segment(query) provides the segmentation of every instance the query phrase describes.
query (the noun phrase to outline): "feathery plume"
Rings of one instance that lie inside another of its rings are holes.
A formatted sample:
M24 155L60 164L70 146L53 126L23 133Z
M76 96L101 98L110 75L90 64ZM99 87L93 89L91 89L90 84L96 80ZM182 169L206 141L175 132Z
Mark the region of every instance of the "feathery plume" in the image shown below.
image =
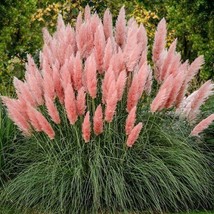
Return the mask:
M98 135L102 133L103 131L103 115L102 108L101 104L99 104L95 111L93 119L93 129L95 134Z
M126 120L125 127L126 135L129 135L134 126L134 125L136 118L136 108L137 110L136 106L134 106L129 113L127 118Z
M104 53L103 63L103 67L104 71L107 71L108 70L111 58L112 58L113 52L112 42L110 38L108 38Z
M82 135L85 142L86 143L88 143L90 141L91 131L90 116L89 111L88 111L85 116L84 119L84 120L82 124Z
M106 9L104 13L103 21L104 31L105 36L106 40L110 37L110 39L113 35L113 31L112 28L113 30L112 20L112 16L109 10L110 9Z
M77 110L77 114L80 115L84 115L86 107L86 95L84 87L81 87L78 91L76 103Z
M109 89L107 95L106 103L105 116L105 121L110 122L108 123L112 122L113 118L113 117L115 113L117 102L118 101L117 98L117 92L116 83L114 79L113 80L110 84Z
M77 91L78 90L82 87L82 62L80 57L80 53L78 51L74 60L74 66L73 73L74 71L73 77L74 87Z
M145 86L145 91L147 95L150 95L152 88L152 78L153 78L152 74L152 70L150 66L148 68L148 76Z
M94 54L96 62L97 68L97 70L100 72L98 73L103 73L103 61L105 46L105 37L103 29L103 26L101 22L100 24L96 30L94 37Z
M96 98L97 90L97 85L96 68L96 63L94 58L94 54L91 54L87 59L85 63L86 82L87 88L88 91L90 95L93 99Z
M91 10L88 4L87 5L85 8L84 13L84 19L85 21L89 21L91 17Z
M124 5L120 10L116 23L115 31L115 35L116 41L119 46L123 47L124 43L125 45L126 33L126 23L125 14L125 10Z
M78 33L83 22L82 17L82 12L80 11L77 17L75 28L77 33Z
M45 102L48 112L48 113L50 116L53 122L57 123L55 124L60 124L60 118L59 113L55 105L54 104L53 100L51 99L47 96L45 98Z
M127 77L126 72L124 69L119 75L116 82L117 94L117 98L119 102L121 99L122 99L124 90L126 85L126 81Z
M139 86L138 75L136 74L134 74L132 82L130 87L128 91L127 102L127 111L130 112L133 107L137 105L139 97L138 90L139 90Z
M157 62L159 60L161 52L164 50L166 41L166 32L167 34L166 26L166 22L164 18L159 22L159 23L157 27L157 29L155 33L155 37L153 47L152 54L152 58L153 62Z
M214 121L214 114L211 114L211 115L207 117L207 118L203 120L198 124L195 126L190 135L193 136L197 136L211 125Z
M142 122L141 122L137 124L131 131L128 137L126 144L128 147L132 147L135 142L138 138L140 133L143 126Z
M67 86L65 90L65 97L64 104L65 102L65 107L69 121L70 121L70 124L74 125L77 120L78 117L77 112L75 98L75 96L73 88L71 84L67 85Z

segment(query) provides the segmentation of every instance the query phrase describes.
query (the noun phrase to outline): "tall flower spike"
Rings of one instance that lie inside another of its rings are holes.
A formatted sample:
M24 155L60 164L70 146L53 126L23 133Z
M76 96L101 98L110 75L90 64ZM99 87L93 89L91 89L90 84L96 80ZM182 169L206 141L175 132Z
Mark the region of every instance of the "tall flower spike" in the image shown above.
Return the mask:
M118 101L120 101L122 99L124 91L126 84L127 75L125 70L123 70L119 75L116 82L117 93Z
M105 36L106 40L110 37L110 39L113 35L113 29L112 20L112 16L109 10L110 9L106 9L105 13L104 11L103 23Z
M98 135L102 133L103 131L103 115L101 103L96 109L95 114L94 112L93 123L93 129L95 134Z
M104 53L103 63L103 67L104 71L107 71L108 70L111 58L112 58L113 52L112 42L110 38L108 38Z
M86 95L84 87L81 87L78 91L76 103L77 111L78 115L83 115L85 114L86 104Z
M159 60L161 52L164 50L166 41L165 42L166 38L166 32L167 34L166 26L166 22L164 18L159 22L159 23L157 27L157 29L155 34L154 45L153 43L152 58L153 62L157 62Z
M77 114L76 105L75 96L73 88L71 84L67 85L67 86L65 90L65 97L64 104L65 102L65 107L69 121L70 121L70 124L74 125L77 120L78 116Z
M80 57L80 53L78 51L74 60L74 70L73 68L74 73L73 75L74 87L77 91L78 90L82 87L83 84L82 83L82 61Z
M132 147L135 142L138 138L140 133L143 126L143 125L141 122L137 124L131 131L128 137L126 144L128 147Z
M130 87L128 91L127 102L127 111L130 112L133 107L137 105L139 97L138 91L139 89L138 75L135 73Z
M125 14L125 10L124 5L120 10L116 23L115 34L116 41L119 46L123 47L124 43L125 45L126 33L126 23Z
M126 120L125 127L126 135L129 135L134 126L134 125L136 118L136 108L137 110L136 106L134 107L133 107L129 113L127 118Z
M60 124L60 118L59 113L52 99L50 99L47 95L45 98L45 102L48 112L48 113L50 116L53 122L57 123L55 124Z
M211 115L207 117L207 118L203 120L198 124L195 126L195 127L192 131L190 135L193 136L197 136L206 129L213 123L214 119L214 114L211 114Z
M86 81L87 89L90 95L93 99L96 98L97 90L97 79L96 74L97 76L96 71L96 63L94 58L94 54L91 54L90 57L88 57L86 61L85 66Z
M88 143L90 141L91 131L90 116L89 111L88 111L85 116L84 119L84 120L82 124L82 135L85 142Z

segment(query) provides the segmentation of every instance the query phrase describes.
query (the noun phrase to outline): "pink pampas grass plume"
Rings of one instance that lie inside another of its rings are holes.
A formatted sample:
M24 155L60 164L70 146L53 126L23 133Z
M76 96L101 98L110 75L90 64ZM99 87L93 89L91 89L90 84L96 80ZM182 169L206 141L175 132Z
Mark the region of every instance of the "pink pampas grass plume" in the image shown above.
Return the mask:
M150 108L152 113L154 113L154 112L162 110L165 106L166 102L169 97L169 95L172 89L172 86L173 78L171 74L164 82L160 88L156 96L151 104Z
M65 100L64 100L66 112L69 120L70 122L70 124L74 125L78 118L76 106L75 96L73 88L71 84L67 85L67 86L65 90Z
M74 87L77 91L78 90L82 87L83 83L82 85L82 61L80 57L80 53L78 51L74 60L74 67L73 71L74 73L73 75Z
M204 63L204 57L202 56L200 56L196 58L191 64L188 69L188 71L186 77L186 81L187 83L191 81L192 79L198 72L201 68Z
M169 97L166 103L166 106L164 107L168 108L170 107L175 103L176 99L177 96L183 84L185 76L185 73L181 72L177 74L173 81L172 88L171 92L170 93Z
M155 34L154 45L153 43L152 58L153 62L157 62L159 60L161 52L164 50L166 41L166 32L167 34L166 26L166 22L164 18L159 22L159 23L157 27L157 29Z
M195 119L200 108L209 97L209 96L213 95L214 84L212 84L211 80L209 80L206 82L198 89L196 94L193 99L191 103L191 110L188 116L189 120L191 120Z
M84 20L86 21L90 20L91 16L91 10L88 4L85 8L84 13Z
M195 126L195 127L192 131L190 135L193 136L197 136L206 129L213 123L214 119L214 114L211 114L211 115L207 117L207 118L203 120L198 124Z
M13 84L16 90L17 95L20 100L24 100L26 102L31 104L32 106L36 106L37 104L35 99L30 91L28 84L25 82L21 82L23 81L19 80L15 77L14 76L13 83Z
M104 13L103 20L104 32L106 40L110 37L110 39L113 35L113 27L112 20L112 16L109 10L110 9L106 9Z
M130 87L128 91L127 102L127 111L130 112L133 107L137 105L139 97L138 90L139 92L139 86L138 75L136 74L135 73Z
M147 47L142 53L139 60L139 65L138 63L139 68L141 68L143 64L147 62Z
M103 66L104 71L107 71L109 67L111 58L112 58L113 52L112 42L110 38L108 38L104 53Z
M125 14L125 10L124 5L120 10L116 23L115 31L115 35L116 41L119 46L123 47L124 43L125 45L126 35L126 23Z
M110 84L107 96L106 102L105 117L105 121L110 122L108 123L112 122L114 114L115 114L115 112L117 104L117 93L116 82L114 81L113 80Z
M132 147L135 142L138 138L140 133L143 126L142 122L141 122L137 124L131 131L128 137L126 144L128 147Z
M137 41L140 46L141 46L141 50L142 50L144 51L147 47L148 42L146 30L143 24L141 24L138 30L137 37Z
M106 103L106 100L108 95L109 87L113 80L114 82L115 80L115 76L114 72L110 67L105 74L102 84L102 102L105 103Z
M147 95L150 95L152 88L152 82L153 82L152 78L153 78L152 74L152 70L150 66L148 66L148 72L149 72L147 80L145 86L145 91Z
M94 54L92 54L91 56L90 54L90 58L89 56L86 61L85 66L86 81L87 89L90 95L93 99L96 98L97 90L97 79L96 74L97 76L96 69L96 63L94 58Z
M136 106L134 107L133 107L129 113L127 118L126 120L125 127L126 135L129 135L134 126L134 125L136 118L136 108L137 110Z
M95 114L94 112L93 123L93 128L95 135L98 135L102 133L103 131L103 115L101 103L96 109Z
M127 75L125 70L123 70L119 75L116 82L117 94L118 101L120 101L122 99L124 90L126 85L126 83Z
M105 46L106 45L105 42L105 37L102 23L100 23L100 24L96 30L94 37L94 54L96 62L97 68L97 70L100 72L98 73L103 73L103 61Z
M77 33L78 33L80 29L80 25L81 26L83 21L82 18L82 12L80 11L77 17L75 28Z
M86 95L84 87L81 87L78 91L76 103L77 110L77 114L79 115L83 115L85 114L86 104Z
M138 94L139 98L141 97L145 87L147 79L148 79L149 71L150 73L147 63L144 63L142 67L139 70L137 74L138 78Z
M45 100L45 104L47 108L48 112L48 113L50 116L53 122L57 123L55 124L60 124L61 121L60 120L59 112L58 111L53 101L54 100L52 100L48 97L46 95Z
M31 135L30 126L27 120L29 118L27 118L22 114L23 108L21 111L20 106L20 102L19 100L11 99L7 97L1 97L2 100L4 104L7 108L7 111L9 116L12 120L19 128L22 131L24 135L29 136Z
M34 108L30 105L28 103L27 107L26 112L27 110L27 114L29 118L29 121L32 126L35 130L39 132L42 131L42 128L34 111Z
M55 133L53 129L45 117L37 110L33 108L30 110L32 110L32 114L34 114L38 121L42 131L46 133L50 139L54 139L55 135Z
M167 70L169 66L170 66L173 61L173 60L175 53L176 46L177 42L177 39L175 39L175 41L171 44L166 56L165 61L164 59L163 63L161 67L160 74L160 80L162 81L166 79L167 77Z
M86 143L88 143L90 141L91 131L90 116L89 111L88 111L85 116L84 119L84 120L82 124L82 135L85 142Z

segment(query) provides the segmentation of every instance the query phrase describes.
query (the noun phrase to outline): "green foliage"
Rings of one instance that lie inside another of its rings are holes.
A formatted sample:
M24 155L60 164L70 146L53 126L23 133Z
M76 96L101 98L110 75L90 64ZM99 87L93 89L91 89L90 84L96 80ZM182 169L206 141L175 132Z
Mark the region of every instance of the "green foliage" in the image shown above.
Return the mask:
M66 118L62 118L64 127L57 130L56 138L51 141L46 135L36 134L32 138L16 144L13 155L13 162L20 171L17 176L8 183L3 191L2 198L3 202L7 204L12 200L14 208L32 208L46 212L59 213L98 213L104 211L115 213L118 211L123 212L129 212L146 210L167 211L173 211L184 210L194 208L195 204L203 204L204 206L208 203L210 183L209 182L209 171L206 158L202 154L196 144L188 139L189 128L187 124L169 115L156 114L154 115L143 112L138 113L139 118L145 122L143 132L133 148L129 149L124 145L126 138L125 133L121 130L124 118L118 116L115 122L109 126L107 131L96 137L87 144L83 140L80 135L79 125L70 126Z

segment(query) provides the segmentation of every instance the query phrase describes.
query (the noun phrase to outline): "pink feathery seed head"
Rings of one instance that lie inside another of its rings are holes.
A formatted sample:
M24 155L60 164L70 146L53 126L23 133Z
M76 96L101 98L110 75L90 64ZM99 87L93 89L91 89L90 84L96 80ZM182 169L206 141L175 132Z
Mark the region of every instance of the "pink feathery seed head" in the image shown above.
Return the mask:
M129 113L127 118L126 121L125 127L126 135L129 135L134 126L134 125L136 118L136 108L137 110L136 106L134 106Z
M68 85L72 84L72 80L71 82L72 76L71 78L72 74L73 68L72 70L71 66L69 70L68 64L69 64L68 60L65 60L65 62L61 68L60 71L60 76L61 84L64 90L66 89L67 85ZM72 65L70 62L70 66Z
M110 39L113 35L113 27L112 20L112 16L109 10L110 9L106 9L106 12L105 10L103 20L104 32L106 40L110 37Z
M99 105L96 109L95 114L94 112L93 123L93 129L95 134L98 135L102 133L103 131L103 116L102 107L100 103Z
M90 116L89 110L85 115L84 120L82 124L82 135L85 142L86 143L88 143L90 141L91 131Z
M174 78L179 72L179 69L181 65L181 55L180 53L176 53L173 59L173 61L169 67L168 66L167 75L165 76L170 76L168 75L173 74Z
M142 65L147 62L147 48L145 48L145 49L141 54L139 62L138 66L139 64L139 68L141 68Z
M192 99L191 106L191 110L188 116L188 118L192 118L194 119L197 115L197 111L198 113L200 108L209 97L209 96L213 95L214 84L210 81L212 80L209 80L203 84L197 91L197 93L193 100Z
M139 86L138 75L135 73L133 77L133 79L130 87L128 91L127 102L127 111L130 112L133 107L137 105L139 97L138 90L139 90Z
M88 4L87 5L85 8L84 13L84 19L85 21L89 21L91 17L91 10Z
M111 38L108 38L106 46L104 52L103 67L104 71L107 71L109 67L110 61L112 57L113 53L113 50Z
M106 102L105 117L105 121L110 122L108 123L112 122L116 109L118 99L117 98L117 94L116 83L114 79L110 84L107 96Z
M80 53L78 52L77 52L74 62L74 71L73 69L74 73L73 78L74 83L74 87L77 91L78 90L82 87L83 84L82 83L82 74L83 70L82 65L82 61L80 57Z
M61 14L59 14L57 20L57 31L60 31L61 29L65 29L65 24L63 20L63 18Z
M204 58L201 54L201 56L197 57L190 65L188 69L187 75L186 76L186 80L188 84L198 72L201 68L204 63Z
M96 32L99 25L103 23L102 22L97 14L96 13L92 15L90 21L90 26L91 32L93 33L93 37L95 33Z
M131 131L128 137L126 144L128 147L132 147L135 142L138 138L143 126L142 122L141 122L137 124Z
M121 72L120 73L117 79L116 84L118 100L119 101L122 99L124 90L126 85L126 83L127 75L125 70L124 70Z
M154 45L153 43L152 58L153 62L155 63L159 60L161 52L164 50L166 42L166 33L167 35L166 22L164 18L159 22L159 23L157 27L157 29L155 34Z
M51 74L47 72L44 71L44 94L49 97L53 100L55 96L55 91L54 87L53 74Z
M211 115L207 117L207 118L203 120L198 124L197 124L193 130L192 131L190 135L193 136L197 136L211 125L214 121L214 114L211 114Z
M78 91L76 103L77 110L77 114L79 115L83 115L85 114L86 104L86 95L84 87L81 87Z
M33 108L32 107L33 111L33 112L38 121L42 131L46 133L50 139L54 139L55 135L55 133L49 122L47 120L43 115L42 113L37 110Z
M39 132L42 131L42 128L38 120L38 118L37 118L34 110L35 110L31 105L27 104L27 109L26 107L27 114L29 118L29 121L32 126L35 130Z
M174 77L172 85L172 89L169 96L165 106L167 108L173 107L171 106L175 103L176 99L177 96L183 84L185 77L185 73L181 72L179 73Z
M61 120L60 122L60 119L59 113L52 99L50 99L47 95L45 98L45 104L47 108L48 112L48 113L50 116L53 122L57 123L55 124L60 124Z
M27 83L25 82L23 82L19 80L15 77L14 76L13 83L13 84L16 90L17 95L20 100L25 100L25 102L29 103L33 106L36 106L37 104L31 92L30 91L30 90Z
M165 106L166 102L168 99L172 89L173 77L171 74L164 82L160 88L156 96L151 104L150 108L152 113L154 113L154 112L162 110Z
M59 71L58 66L54 64L53 67L53 78L54 88L57 96L61 104L65 103L64 102L64 93L63 88L61 83L61 79L60 81L61 77Z
M138 90L138 94L139 98L141 97L145 87L146 83L147 80L149 75L149 71L147 63L144 63L140 69L139 70L137 74L138 78L138 84L139 82L138 86L139 86Z
M74 125L78 118L76 106L75 96L73 88L71 84L68 84L65 90L65 101L64 99L65 107L66 111L68 119L69 119L70 124Z
M152 70L149 64L148 68L148 72L149 72L147 80L145 86L145 91L147 95L150 95L152 88L153 78L152 74Z
M125 14L125 10L124 5L120 10L116 23L115 31L115 35L116 41L119 46L123 47L124 43L125 45L126 35L126 23Z
M167 77L167 71L169 66L170 68L170 66L173 62L173 60L175 53L177 41L177 40L176 38L170 46L165 59L163 62L162 67L161 65L160 76L161 81L164 81Z
M148 42L146 30L143 24L141 24L138 30L137 37L137 41L140 46L141 46L141 50L142 50L144 51L147 47Z
M115 76L114 72L110 66L109 68L106 72L103 79L102 84L102 99L103 103L106 103L107 96L109 88L109 84L110 85L112 81L115 81Z
M82 12L80 11L77 17L75 29L76 29L76 32L79 32L79 30L83 22L82 17Z
M99 73L103 73L103 61L105 46L106 45L105 42L105 37L103 29L103 26L101 22L100 24L96 30L94 37L94 54L97 66L97 71L98 69Z
M28 136L32 135L31 134L30 126L27 120L28 118L25 117L22 113L23 110L20 111L20 105L19 100L17 100L6 97L1 96L2 101L5 106L7 107L7 111L9 116L11 119L19 128L23 133L24 135Z
M97 79L96 64L93 52L87 59L85 65L86 81L87 89L90 95L93 99L96 98L97 90Z

